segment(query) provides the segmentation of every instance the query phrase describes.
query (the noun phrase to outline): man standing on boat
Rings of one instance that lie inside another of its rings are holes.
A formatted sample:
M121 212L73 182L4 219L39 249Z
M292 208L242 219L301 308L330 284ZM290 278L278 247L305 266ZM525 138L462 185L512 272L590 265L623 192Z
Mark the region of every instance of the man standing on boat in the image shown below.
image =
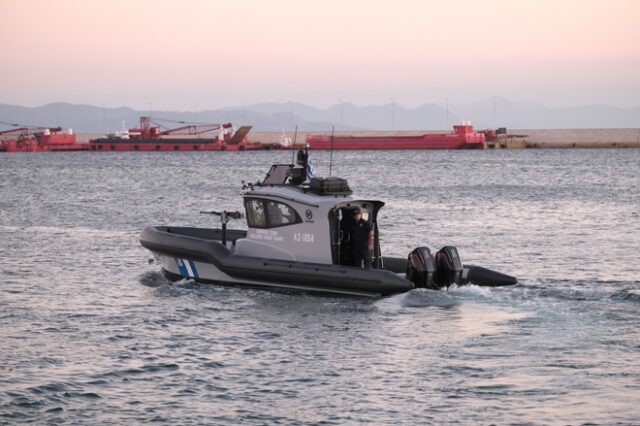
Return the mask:
M355 224L353 232L354 253L353 254L355 266L364 266L365 269L370 269L372 265L372 254L374 246L374 233L372 223L363 219L361 210L357 207L354 211Z

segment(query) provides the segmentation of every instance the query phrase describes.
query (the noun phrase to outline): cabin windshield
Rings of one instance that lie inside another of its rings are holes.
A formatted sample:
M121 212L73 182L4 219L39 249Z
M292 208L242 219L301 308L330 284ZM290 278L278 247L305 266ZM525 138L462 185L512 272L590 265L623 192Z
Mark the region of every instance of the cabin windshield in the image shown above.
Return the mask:
M266 224L266 217L262 200L251 199L245 201L245 206L246 208L248 225L251 227L264 228Z
M272 228L284 226L302 222L301 218L292 207L282 202L266 199L250 198L245 200L245 204L248 226L254 228Z
M292 165L276 164L277 165L272 165L269 171L266 175L263 181L262 185L284 185L286 182L290 174L290 170L292 167Z

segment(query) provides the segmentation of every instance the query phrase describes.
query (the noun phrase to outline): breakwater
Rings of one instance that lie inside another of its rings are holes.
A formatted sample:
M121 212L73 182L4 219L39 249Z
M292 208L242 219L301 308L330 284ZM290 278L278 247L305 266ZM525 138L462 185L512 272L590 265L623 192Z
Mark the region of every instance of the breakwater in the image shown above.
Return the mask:
M623 129L527 129L514 131L514 133L520 133L528 135L525 139L527 147L536 148L595 148L630 147L640 147L640 128L625 128Z

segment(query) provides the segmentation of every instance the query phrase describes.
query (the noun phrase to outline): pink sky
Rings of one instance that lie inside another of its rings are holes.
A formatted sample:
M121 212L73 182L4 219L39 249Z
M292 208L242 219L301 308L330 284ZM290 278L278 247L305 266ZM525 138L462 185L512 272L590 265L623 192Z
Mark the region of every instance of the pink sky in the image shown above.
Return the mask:
M640 1L630 0L355 0L291 1L277 0L104 0L0 0L0 39L4 56L0 68L0 103L36 106L57 101L117 107L190 110L246 105L259 102L300 102L324 108L342 101L361 105L397 103L411 108L424 103L468 103L494 96L555 106L605 103L622 107L640 106Z

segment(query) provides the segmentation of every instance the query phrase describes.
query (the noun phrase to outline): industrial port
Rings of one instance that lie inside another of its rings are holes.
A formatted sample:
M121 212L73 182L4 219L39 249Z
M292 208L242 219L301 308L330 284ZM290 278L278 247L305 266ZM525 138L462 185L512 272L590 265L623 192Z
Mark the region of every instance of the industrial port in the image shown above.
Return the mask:
M385 149L512 149L535 148L640 148L640 128L600 129L510 129L504 128L477 130L468 122L455 125L451 131L403 131L297 132L250 132L251 126L246 125L237 128L230 123L218 124L189 123L167 120L168 124L152 117L142 116L137 127L109 134L76 134L70 129L1 123L12 127L0 132L0 152L91 151L95 152L128 151L244 151L267 149L289 149L306 145L315 150L349 149L354 150Z

